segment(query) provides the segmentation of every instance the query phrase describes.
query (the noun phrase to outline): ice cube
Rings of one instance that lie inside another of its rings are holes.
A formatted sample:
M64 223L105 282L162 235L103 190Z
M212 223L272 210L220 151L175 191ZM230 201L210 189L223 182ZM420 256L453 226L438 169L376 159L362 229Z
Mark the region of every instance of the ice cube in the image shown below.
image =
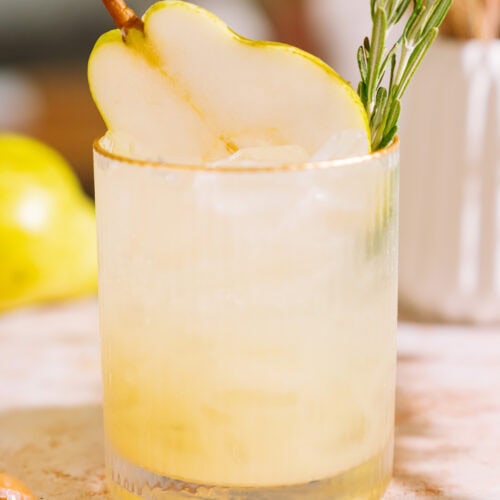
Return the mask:
M213 167L228 166L244 167L261 166L275 166L284 165L292 163L299 163L308 162L310 155L303 147L296 145L283 145L281 146L267 146L243 148L239 150L230 157L209 164Z
M333 133L319 150L312 156L311 161L316 162L327 161L350 158L369 154L369 143L366 135L363 131L351 129Z

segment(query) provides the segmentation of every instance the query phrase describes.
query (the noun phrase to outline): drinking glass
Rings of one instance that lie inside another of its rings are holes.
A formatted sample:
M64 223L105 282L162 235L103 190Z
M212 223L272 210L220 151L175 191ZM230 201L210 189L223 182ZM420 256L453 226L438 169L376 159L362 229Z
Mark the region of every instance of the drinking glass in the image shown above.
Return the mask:
M99 291L104 387L104 416L107 447L107 469L113 498L316 500L380 498L392 475L396 350L399 147L397 141L385 150L368 156L338 161L255 168L228 166L172 165L116 156L100 140L94 144L99 250Z

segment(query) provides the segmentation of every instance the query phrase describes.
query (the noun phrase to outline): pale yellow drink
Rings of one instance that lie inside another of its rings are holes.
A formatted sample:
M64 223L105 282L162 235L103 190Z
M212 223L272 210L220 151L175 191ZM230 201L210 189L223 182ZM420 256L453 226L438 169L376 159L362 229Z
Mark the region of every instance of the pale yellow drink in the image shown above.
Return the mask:
M394 414L396 305L397 299L397 208L398 145L377 155L353 160L261 170L166 166L121 160L97 146L95 164L100 266L100 301L103 350L105 423L108 446L108 466L113 480L135 495L147 490L150 498L315 498L379 498L390 476Z

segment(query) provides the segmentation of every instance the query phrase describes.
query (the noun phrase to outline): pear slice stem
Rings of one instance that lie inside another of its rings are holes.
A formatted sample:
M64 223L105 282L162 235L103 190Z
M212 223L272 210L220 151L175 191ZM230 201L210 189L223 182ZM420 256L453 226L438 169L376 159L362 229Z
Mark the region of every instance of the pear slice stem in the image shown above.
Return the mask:
M138 29L142 31L144 30L144 26L143 22L131 8L127 4L125 0L102 0L104 5L113 19L117 27L126 35L129 29Z

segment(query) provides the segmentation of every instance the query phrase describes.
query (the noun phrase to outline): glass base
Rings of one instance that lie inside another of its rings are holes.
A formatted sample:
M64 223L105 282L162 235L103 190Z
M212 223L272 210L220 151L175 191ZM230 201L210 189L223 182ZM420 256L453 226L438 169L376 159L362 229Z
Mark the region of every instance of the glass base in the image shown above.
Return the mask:
M107 451L107 460L108 478L112 499L133 500L139 499L152 500L187 500L191 499L202 500L291 500L308 498L312 500L380 500L391 479L393 451L391 443L385 450L370 460L360 465L331 478L300 485L256 488L220 487L190 483L167 478L147 471L126 461L108 446Z

